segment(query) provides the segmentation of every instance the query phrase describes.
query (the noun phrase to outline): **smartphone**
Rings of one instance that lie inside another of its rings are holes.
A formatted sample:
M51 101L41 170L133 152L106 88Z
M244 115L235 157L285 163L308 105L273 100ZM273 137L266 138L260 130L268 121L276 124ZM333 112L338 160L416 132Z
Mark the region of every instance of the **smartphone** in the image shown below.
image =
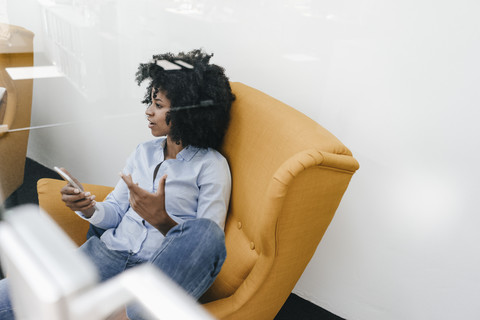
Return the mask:
M59 168L55 166L54 169L62 178L75 188L79 189L82 192L85 190L79 185L67 174Z

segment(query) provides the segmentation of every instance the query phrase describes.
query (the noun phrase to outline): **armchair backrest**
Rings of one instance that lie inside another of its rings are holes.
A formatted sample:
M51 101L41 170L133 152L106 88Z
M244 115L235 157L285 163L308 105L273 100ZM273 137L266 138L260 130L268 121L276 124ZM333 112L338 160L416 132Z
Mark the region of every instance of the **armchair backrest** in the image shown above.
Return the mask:
M289 295L314 253L335 212L353 174L358 168L358 164L349 151L338 139L310 118L281 102L257 90L240 83L230 83L237 98L232 107L231 120L222 151L229 162L232 174L232 195L226 226L227 259L215 283L203 298L207 308L218 317L224 319L273 319Z

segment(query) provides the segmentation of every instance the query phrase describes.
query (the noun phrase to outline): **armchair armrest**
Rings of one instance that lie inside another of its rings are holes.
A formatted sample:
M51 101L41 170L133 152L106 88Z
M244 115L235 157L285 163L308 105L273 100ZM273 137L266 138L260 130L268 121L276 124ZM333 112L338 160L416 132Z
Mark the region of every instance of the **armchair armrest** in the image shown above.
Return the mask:
M85 242L87 232L89 227L89 223L79 217L65 205L61 198L60 190L66 183L66 181L46 178L38 180L37 187L39 206L52 217L55 222L60 226L75 243L79 246ZM90 184L83 184L84 188L96 196L99 201L103 200L114 188L110 187Z

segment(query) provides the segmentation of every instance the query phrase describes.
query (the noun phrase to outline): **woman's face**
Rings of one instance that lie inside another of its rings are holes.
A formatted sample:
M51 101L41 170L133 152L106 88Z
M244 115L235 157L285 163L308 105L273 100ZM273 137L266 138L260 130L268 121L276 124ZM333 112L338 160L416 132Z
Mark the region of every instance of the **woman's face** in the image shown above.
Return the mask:
M170 100L166 96L166 92L160 90L152 89L151 96L152 102L150 106L146 109L146 113L148 122L148 127L151 129L152 135L156 137L168 135L170 128L170 124L167 125L166 120L166 116L169 110L171 105Z

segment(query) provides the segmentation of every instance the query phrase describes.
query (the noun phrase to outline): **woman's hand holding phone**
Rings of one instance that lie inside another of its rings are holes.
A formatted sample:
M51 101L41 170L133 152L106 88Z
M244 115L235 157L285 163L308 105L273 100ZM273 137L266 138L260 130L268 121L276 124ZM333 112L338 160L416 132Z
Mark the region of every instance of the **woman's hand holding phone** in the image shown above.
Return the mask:
M95 211L95 207L96 203L95 199L95 195L93 195L89 192L85 192L83 187L76 178L73 178L71 174L67 170L63 168L54 167L54 170L61 175L64 180L68 182L60 191L62 195L62 201L64 201L67 207L74 211L81 211L86 218L90 218Z

